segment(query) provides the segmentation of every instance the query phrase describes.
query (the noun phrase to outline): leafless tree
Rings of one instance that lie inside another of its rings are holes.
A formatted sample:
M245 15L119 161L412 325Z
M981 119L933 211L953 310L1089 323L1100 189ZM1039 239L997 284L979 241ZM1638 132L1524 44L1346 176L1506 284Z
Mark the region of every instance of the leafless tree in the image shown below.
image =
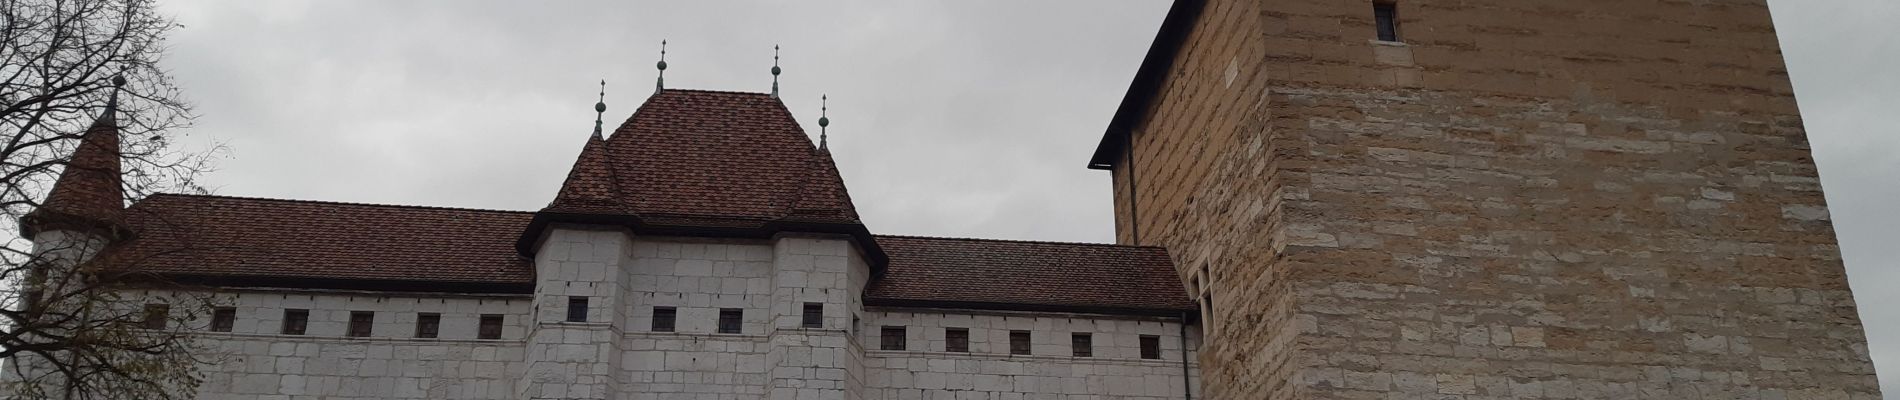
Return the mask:
M218 148L194 152L179 151L169 140L192 121L193 113L160 63L165 49L163 39L178 24L158 14L150 0L0 0L0 133L0 290L0 356L12 364L0 380L14 398L191 399L202 379L196 368L207 361L185 330L210 311L211 298L167 289L163 281L136 273L136 260L118 258L110 267L100 259L79 262L110 247L101 242L73 241L35 244L17 228L27 215L40 207L90 126L108 111L108 101L116 96L115 122L120 131L123 189L127 202L155 192L203 192L194 182ZM167 311L148 304L167 304Z

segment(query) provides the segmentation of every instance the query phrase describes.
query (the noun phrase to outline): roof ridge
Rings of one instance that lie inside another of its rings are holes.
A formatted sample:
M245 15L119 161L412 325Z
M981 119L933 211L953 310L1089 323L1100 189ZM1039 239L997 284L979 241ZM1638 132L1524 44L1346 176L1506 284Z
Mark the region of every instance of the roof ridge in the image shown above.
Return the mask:
M672 92L676 91L681 92L695 92L721 94L729 94L748 95L765 96L769 97L770 93L758 92L751 92L731 90L692 89L685 89L667 88L661 92Z
M391 204L333 201L241 196L203 194L167 193L155 193L145 198L167 196L209 198L288 203L313 204L397 208L479 212L525 214L534 214L534 211L508 210L459 207Z
M1064 245L1076 245L1106 247L1129 248L1160 249L1165 250L1166 246L1148 245L1127 245L1111 243L1071 242L1035 240L956 237L909 235L874 234L873 237L884 237L918 239L952 240L963 241L990 242L1020 243Z

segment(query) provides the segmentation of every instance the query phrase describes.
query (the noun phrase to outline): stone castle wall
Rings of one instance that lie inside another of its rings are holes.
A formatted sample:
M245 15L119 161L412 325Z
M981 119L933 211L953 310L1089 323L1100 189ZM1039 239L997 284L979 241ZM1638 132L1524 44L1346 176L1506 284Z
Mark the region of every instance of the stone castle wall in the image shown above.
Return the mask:
M1214 318L1203 358L1210 398L1878 398L1878 391L1813 164L1765 4L1759 1L1681 2L1398 2L1402 43L1374 43L1370 3L1306 1L1256 2L1213 1L1146 122L1135 131L1137 218L1119 206L1125 241L1131 221L1140 221L1141 243L1168 245L1186 279L1210 274ZM1258 37L1264 56L1230 62L1234 52L1205 44L1220 36ZM1215 79L1230 64L1266 77L1259 86L1229 85ZM1126 201L1128 167L1117 170L1118 201ZM1217 100L1261 95L1264 106ZM1253 25L1226 21L1253 17Z
M540 283L534 295L432 296L409 293L262 290L221 292L217 302L237 308L232 332L208 332L208 317L191 326L214 357L199 397L209 399L473 399L580 398L649 400L682 399L804 399L1065 398L1070 395L1096 395L1130 399L1181 399L1184 385L1179 320L1082 314L1004 313L961 310L862 309L860 292L870 278L869 269L846 239L786 236L770 240L729 240L631 236L621 230L563 227L548 236L536 261ZM877 351L879 326L905 325L915 337L908 351ZM1033 330L1037 341L1034 356L1010 356L1006 347L1009 328ZM972 333L970 353L945 353L942 343L944 327L965 327ZM281 335L284 309L310 309L305 335ZM440 338L415 338L416 316L422 312L441 313ZM351 311L375 312L371 337L346 336ZM505 315L501 339L477 339L481 314ZM717 333L720 308L744 309L741 333ZM1095 357L1071 357L1069 333L1093 332ZM651 328L656 305L678 310L675 332L656 332ZM589 296L588 322L565 322L568 296ZM802 306L810 301L826 307L822 328L802 327ZM1159 336L1162 359L1139 359L1139 336ZM131 297L157 303L176 294L155 291Z

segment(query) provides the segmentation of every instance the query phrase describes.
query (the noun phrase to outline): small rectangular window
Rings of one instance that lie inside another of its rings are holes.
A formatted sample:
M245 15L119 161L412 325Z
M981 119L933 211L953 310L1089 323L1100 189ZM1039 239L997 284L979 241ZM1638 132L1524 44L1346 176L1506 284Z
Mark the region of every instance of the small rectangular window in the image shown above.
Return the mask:
M675 307L654 307L652 317L650 330L654 332L675 332L677 315Z
M165 304L148 304L144 306L141 326L146 329L161 330L166 328L169 316L169 306Z
M823 328L823 303L804 303L802 318L803 327L808 328Z
M210 330L214 332L231 332L234 327L235 314L236 309L232 307L216 307L213 312Z
M1072 333L1073 356L1078 357L1092 357L1092 333Z
M1160 342L1160 337L1151 335L1143 335L1139 337L1140 355L1141 359L1161 359Z
M969 352L968 344L969 334L968 330L963 328L946 328L946 336L945 352Z
M499 314L481 314L479 324L478 339L500 339L502 335L502 331L504 320L504 316Z
M348 325L347 336L352 337L368 337L372 335L374 320L374 313L369 311L351 311Z
M440 321L441 316L437 313L418 313L415 337L420 338L437 338L439 335Z
M1399 41L1397 23L1397 18L1396 3L1384 1L1379 1L1374 3L1375 20L1378 40L1382 41L1393 42Z
M588 298L583 296L569 296L566 322L587 322Z
M880 345L880 350L888 350L899 351L906 350L907 344L906 328L902 326L883 326L881 330Z
M734 308L722 308L719 313L717 331L719 333L729 333L736 334L742 332L743 313L742 309Z
M305 309L286 309L282 323L281 333L287 335L305 335L308 320L309 310Z
M1030 331L1024 330L1014 330L1010 332L1010 353L1014 355L1027 355L1031 354L1031 335Z

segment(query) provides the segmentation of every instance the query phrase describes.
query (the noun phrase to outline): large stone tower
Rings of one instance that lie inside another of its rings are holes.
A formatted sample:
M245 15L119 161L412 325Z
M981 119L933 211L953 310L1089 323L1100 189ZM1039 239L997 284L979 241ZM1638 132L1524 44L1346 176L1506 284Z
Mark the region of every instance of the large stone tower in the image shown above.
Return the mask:
M1763 0L1675 1L1184 0L1176 3L1089 167L1113 171L1120 243L1167 246L1208 322L1203 364L1207 397L1219 399L1604 398L1878 398L1877 384L1768 8Z

